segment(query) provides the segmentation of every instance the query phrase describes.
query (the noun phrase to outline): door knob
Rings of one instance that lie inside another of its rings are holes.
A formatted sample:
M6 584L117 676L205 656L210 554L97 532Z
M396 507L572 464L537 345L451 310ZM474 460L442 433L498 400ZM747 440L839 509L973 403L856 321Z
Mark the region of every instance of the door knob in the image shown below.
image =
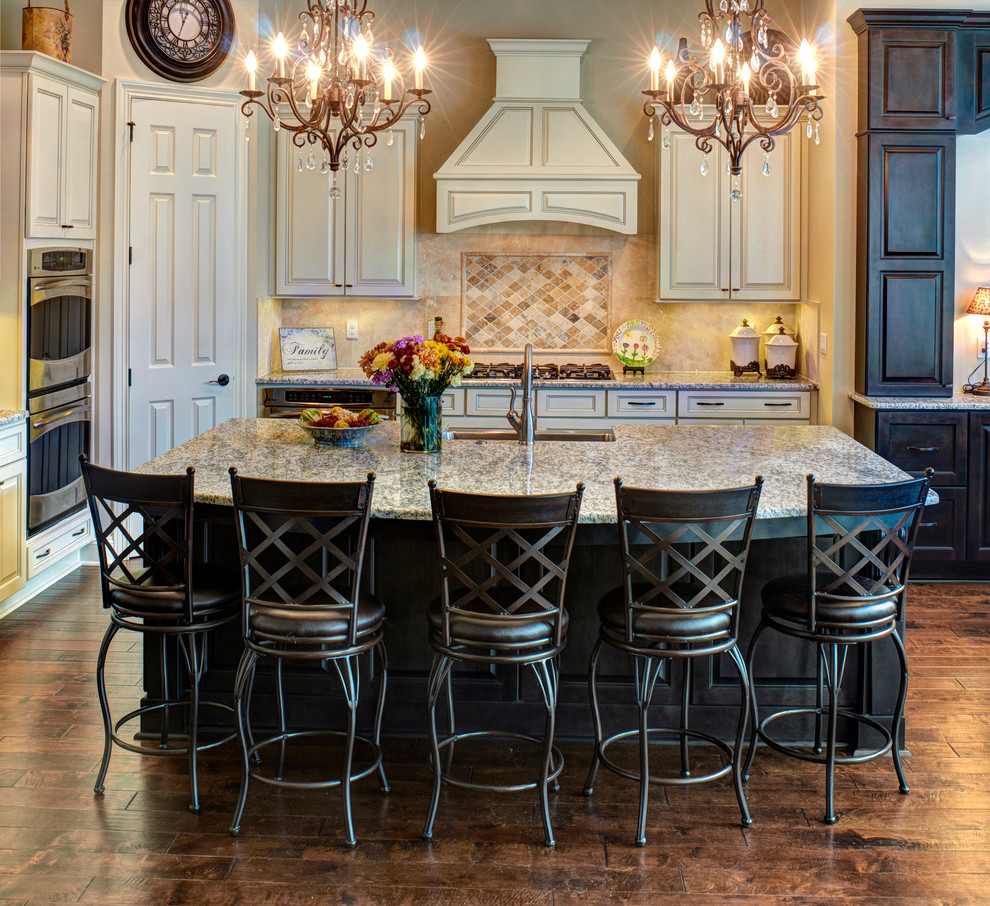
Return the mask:
M206 383L222 386L226 386L230 381L230 377L225 373L221 373L216 380L212 380Z

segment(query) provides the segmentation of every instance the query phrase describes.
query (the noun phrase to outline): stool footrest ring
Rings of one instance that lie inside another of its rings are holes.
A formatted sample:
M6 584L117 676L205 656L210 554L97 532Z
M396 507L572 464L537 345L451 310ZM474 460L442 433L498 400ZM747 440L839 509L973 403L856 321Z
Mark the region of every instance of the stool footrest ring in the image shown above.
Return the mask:
M722 766L716 771L707 774L682 777L650 775L649 782L671 785L689 785L719 779L729 774L732 769L733 750L727 743L709 734L693 730L682 730L678 728L649 728L647 732L648 737L654 734L680 737L684 736L712 744L730 758L729 764ZM618 733L603 740L600 746L596 748L596 757L602 765L618 775L638 782L641 778L639 773L619 766L605 754L607 747L620 740L640 737L638 729Z
M757 734L769 747L785 755L808 762L819 764L827 764L827 753L802 752L798 749L797 744L784 744L770 737L766 729L769 724L776 720L787 717L810 715L827 719L827 712L814 708L784 710L770 715L757 725ZM885 742L877 748L863 754L850 756L835 756L835 765L861 764L880 758L890 753L892 746L892 738L889 728L870 717L843 709L838 709L838 717L856 721L867 726L881 734Z
M188 709L192 703L187 700L178 700L143 706L130 711L115 721L111 738L114 744L126 750L137 754L157 756L170 756L187 755L189 751L188 737L174 734L185 742L182 746L161 746L155 747L137 745L121 737L119 733L120 729L131 721L157 711L168 709ZM231 732L220 739L196 745L196 751L201 752L214 748L231 741L236 738L236 732ZM214 708L234 714L232 707L221 702L199 701L199 708ZM160 734L156 731L153 736L149 735L149 739L160 739Z
M456 778L441 769L440 775L443 782L453 786L474 791L509 792L523 791L538 788L543 781L539 780L515 785L477 783ZM477 731L473 732L456 734L438 742L441 752L458 741L476 738L489 738L512 739L534 744L542 748L545 744L544 740L523 734L498 731ZM551 747L551 763L547 779L548 785L557 779L563 769L564 761L561 751L555 745Z
M254 764L253 758L261 749L288 741L303 738L326 737L346 737L346 731L330 730L310 730L289 732L269 737L256 742L248 749L248 765ZM311 781L288 780L276 778L261 773L253 766L249 771L250 778L274 786L293 789L319 789L335 787L343 784L341 779ZM372 758L371 764L359 771L353 772L350 778L351 783L363 779L378 769L382 762L383 757L381 747L370 738L356 734L354 738L355 746L362 745L371 748Z

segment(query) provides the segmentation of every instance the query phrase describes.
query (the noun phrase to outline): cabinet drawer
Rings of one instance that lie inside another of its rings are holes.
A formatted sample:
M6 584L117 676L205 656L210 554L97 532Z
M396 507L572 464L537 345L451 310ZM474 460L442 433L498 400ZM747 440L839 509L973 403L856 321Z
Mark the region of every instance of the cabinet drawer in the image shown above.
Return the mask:
M463 416L465 413L465 391L460 388L450 388L442 394L442 408L444 417L453 416Z
M927 413L915 412L909 413L883 412L878 415L876 449L877 453L910 474L920 477L928 466L934 469L933 485L961 486L967 484L967 439L968 415L964 412L945 413L933 412Z
M567 418L579 417L600 418L606 416L606 390L572 388L560 389L539 389L536 394L536 412L538 417Z
M501 418L504 423L509 406L512 391L508 388L467 388L465 395L465 414L469 417L480 417ZM517 404L518 406L519 394L517 390Z
M677 417L724 417L773 419L777 418L804 419L810 418L810 391L729 392L707 391L678 391Z
M965 533L967 510L967 492L965 488L948 488L940 487L937 491L939 503L925 506L913 555L915 561L938 560L964 560L966 556L966 544Z
M667 391L607 390L607 415L611 418L635 419L674 418L676 411L676 391Z
M0 465L4 465L26 457L26 430L24 421L0 428Z
M28 542L27 576L29 580L56 563L64 556L74 551L93 540L92 526L89 511L82 511L68 518L65 522L32 538Z

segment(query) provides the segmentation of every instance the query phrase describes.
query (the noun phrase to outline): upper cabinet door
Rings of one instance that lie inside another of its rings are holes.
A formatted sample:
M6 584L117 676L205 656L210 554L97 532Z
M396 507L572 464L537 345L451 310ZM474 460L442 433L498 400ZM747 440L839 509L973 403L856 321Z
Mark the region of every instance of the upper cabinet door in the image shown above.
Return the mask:
M68 87L65 83L33 73L30 78L29 101L29 129L27 155L27 214L26 233L29 238L59 238L63 237L63 186L66 149L66 109L68 102Z
M719 148L709 156L707 176L701 173L703 156L696 146L694 137L680 131L670 130L670 149L659 149L659 204L658 208L659 282L658 295L661 300L723 300L729 298L729 221L722 216L723 207L728 205L727 188L722 178L724 159Z
M310 161L311 145L301 150L292 143L292 133L284 129L279 132L277 149L276 252L275 295L327 297L344 294L344 219L345 193L335 200L330 197L331 177L321 172L322 152L317 147ZM346 181L343 172L337 174L337 184L343 189ZM312 169L306 165L315 162Z
M95 239L97 199L96 192L99 107L98 93L38 74L30 76L27 163L27 211L26 232L27 238Z
M373 170L363 169L358 176L351 169L347 179L347 294L377 297L407 297L416 295L417 223L417 120L402 120L390 133L379 133L377 144L362 153L362 162L372 160Z
M868 83L860 85L861 95L859 112L860 130L954 130L956 126L956 31L916 28L905 29L883 28L863 32L860 37L860 59L868 59Z
M805 140L803 125L776 138L776 148L769 154L770 176L764 175L762 150L756 142L745 152L740 180L743 196L741 200L728 202L732 218L732 265L731 298L748 301L781 300L791 301L801 299L800 265L802 228L800 199L801 151Z

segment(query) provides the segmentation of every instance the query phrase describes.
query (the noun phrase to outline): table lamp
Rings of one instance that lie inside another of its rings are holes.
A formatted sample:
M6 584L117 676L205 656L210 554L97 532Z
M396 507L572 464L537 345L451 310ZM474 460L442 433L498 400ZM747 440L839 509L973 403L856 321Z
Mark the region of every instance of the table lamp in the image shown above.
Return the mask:
M983 330L985 334L983 360L983 380L978 384L964 384L962 390L966 393L972 393L982 395L990 395L990 383L987 372L987 342L990 337L990 287L979 287L967 309L967 314L979 314L984 316Z

